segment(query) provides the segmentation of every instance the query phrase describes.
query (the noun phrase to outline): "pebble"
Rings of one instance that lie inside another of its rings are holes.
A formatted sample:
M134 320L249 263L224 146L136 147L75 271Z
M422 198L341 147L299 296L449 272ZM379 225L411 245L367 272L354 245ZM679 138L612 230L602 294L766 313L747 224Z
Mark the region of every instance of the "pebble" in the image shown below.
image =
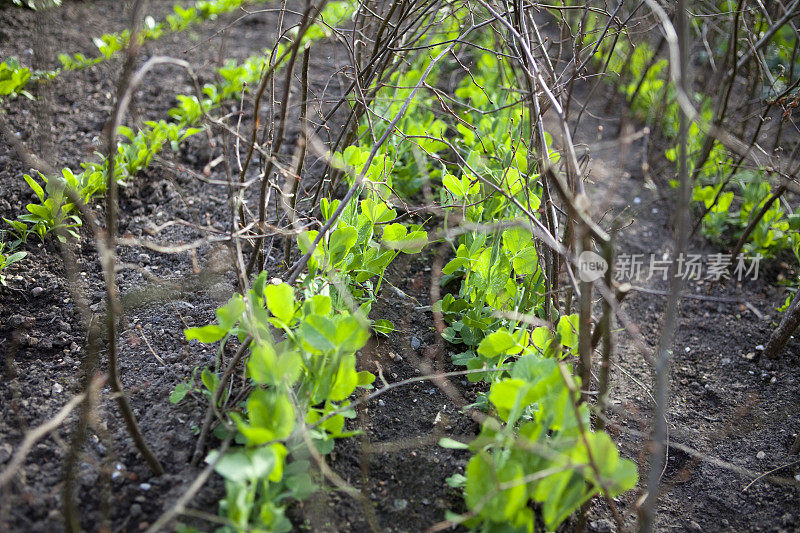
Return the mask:
M141 483L139 486L140 489L144 491L148 491L152 488L151 484L147 483Z
M404 510L408 505L408 501L404 499L395 499L393 503L395 511L396 510Z
M60 394L62 391L63 393L63 386L58 383L55 383L52 388L52 393L55 394Z
M419 350L421 346L421 341L417 337L413 336L411 338L411 345L414 350Z
M612 530L612 526L611 522L607 519L602 519L593 521L589 524L592 531L599 533L610 533Z
M383 399L379 399L378 401L378 405L381 407L384 407L385 405L385 403Z
M755 347L756 350L763 351L765 349L764 345L763 345L760 344Z
M37 297L43 293L44 291L45 290L41 287L37 287L34 287L31 291L32 296Z
M765 458L766 457L766 453L763 451L759 451L756 456L757 458L757 459L761 460Z

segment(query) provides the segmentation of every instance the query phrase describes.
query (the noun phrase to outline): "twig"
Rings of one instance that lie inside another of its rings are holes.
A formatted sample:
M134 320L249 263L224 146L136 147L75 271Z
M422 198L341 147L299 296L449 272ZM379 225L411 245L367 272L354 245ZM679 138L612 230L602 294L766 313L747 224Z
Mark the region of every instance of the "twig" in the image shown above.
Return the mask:
M654 369L655 395L656 401L653 426L653 444L647 486L647 495L640 509L640 531L647 533L653 530L663 468L666 462L665 457L667 433L666 412L669 399L670 371L673 344L678 324L679 305L684 282L683 277L675 275L676 263L672 262L670 266L671 279L670 288L670 296L667 301L662 330ZM679 186L674 215L674 253L677 258L686 248L691 187L689 180L687 139L690 118L682 106L680 116L680 123L678 139L679 153L678 172ZM671 57L670 65L677 91L685 91L688 86L686 71L689 61L687 17L685 0L679 0L676 7L678 55Z

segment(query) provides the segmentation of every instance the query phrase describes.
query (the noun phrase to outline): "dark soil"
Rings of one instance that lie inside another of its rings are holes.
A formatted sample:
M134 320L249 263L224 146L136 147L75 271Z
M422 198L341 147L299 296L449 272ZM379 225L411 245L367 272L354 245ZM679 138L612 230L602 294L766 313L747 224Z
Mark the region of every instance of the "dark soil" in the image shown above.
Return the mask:
M800 471L800 463L788 466L742 490L757 475L799 459L786 454L800 428L800 342L793 340L779 360L761 360L755 346L766 343L784 297L776 276L793 274L773 265L756 282L689 285L687 291L700 297L718 296L750 302L762 316L741 305L706 299L684 299L675 353L669 439L700 453L670 449L657 530L735 531L800 529L800 491L793 479ZM107 389L80 463L78 502L85 530L138 531L151 523L181 495L200 472L188 463L205 408L205 399L196 394L173 406L167 396L195 370L213 363L214 349L184 341L183 328L212 322L215 310L236 288L225 246L205 244L193 253L162 254L138 248L120 248L120 261L138 267L124 269L119 279L126 307L120 342L122 380L147 441L164 464L168 474L153 478L133 446ZM351 425L366 435L340 442L328 461L346 482L364 491L380 530L419 531L445 518L445 510L464 511L460 493L444 482L451 474L462 473L469 455L436 446L440 435L470 438L478 429L453 398L427 380L393 390L365 406ZM0 291L0 471L29 429L44 423L81 390L80 368L86 337L69 292L58 246L29 241L27 256ZM206 226L225 231L230 221L226 187L203 183L195 177L221 152L223 138L199 135L152 166L121 191L120 233L164 243L184 243L207 237ZM111 61L90 69L67 73L38 90L36 103L23 98L3 103L6 116L20 139L55 165L77 168L99 144L112 104L120 61ZM389 269L388 286L374 312L393 321L398 331L362 349L360 365L392 382L420 375L419 362L447 361L455 347L441 345L432 327L429 292L431 256L405 256ZM0 57L15 55L39 67L52 67L58 52L92 51L91 36L125 28L128 14L118 1L66 3L62 8L41 13L0 8ZM660 253L668 249L670 202L644 187L636 148L622 166L616 151L592 148L591 197L607 199L595 212L628 207L635 222L620 234L621 253ZM74 413L55 433L36 444L13 482L0 491L0 531L61 531L62 465L76 420ZM170 55L187 60L207 80L220 57L241 59L275 42L276 14L265 12L250 16L226 32L215 34L240 15L233 15L147 45L144 55ZM647 430L652 409L650 366L625 334L620 332L614 376L612 433L626 456L638 461L643 479L648 469L642 439L632 432ZM370 515L357 500L332 489L319 492L289 512L297 527L323 531L368 531ZM137 90L132 115L136 120L163 119L178 93L191 92L186 74L167 66ZM0 215L12 219L33 196L20 176L28 170L6 144L0 145ZM342 46L322 42L312 56L312 93L338 92L346 80L337 70L347 62ZM665 296L635 291L623 306L654 351L658 338ZM76 251L93 311L102 311L103 279L90 235L84 234ZM192 508L214 514L225 487L215 475L193 501ZM599 139L596 126L617 132L617 119L586 116L577 140L593 146ZM587 527L595 531L613 530L603 503L594 506ZM475 399L476 389L455 378L452 391L468 403ZM640 489L621 498L632 524ZM151 1L150 11L157 20L169 9L169 1ZM274 252L267 269L280 276L282 254ZM717 251L696 237L691 248L701 254ZM651 280L637 284L649 290L667 290L664 283ZM185 519L204 530L214 530L212 522ZM211 170L210 178L225 179L221 164ZM159 230L158 226L178 218L184 222ZM253 113L245 108L245 128ZM605 116L599 104L592 115ZM440 362L435 369L454 370Z

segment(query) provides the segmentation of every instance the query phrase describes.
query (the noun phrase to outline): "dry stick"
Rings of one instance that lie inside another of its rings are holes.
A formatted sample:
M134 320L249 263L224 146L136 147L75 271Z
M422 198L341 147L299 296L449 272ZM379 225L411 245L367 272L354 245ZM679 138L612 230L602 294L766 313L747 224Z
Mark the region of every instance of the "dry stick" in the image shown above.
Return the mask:
M649 532L653 530L658 499L660 481L665 462L665 444L668 429L665 417L669 399L670 371L673 343L678 324L679 306L683 284L683 277L674 275L677 264L673 261L670 266L671 281L670 292L663 321L664 325L662 330L654 369L655 393L656 404L655 408L651 463L647 483L647 496L640 510L640 531ZM674 220L674 256L679 257L686 248L691 187L689 182L687 138L690 118L682 106L680 116L680 123L678 140L679 150L678 176L680 185L676 202ZM678 91L684 90L688 87L686 69L688 62L688 27L685 0L678 0L676 9L678 46L679 52L676 65L673 57L670 65L671 69L679 68L677 84Z
M578 351L579 358L578 371L581 381L582 401L586 401L591 388L592 362L591 332L592 328L592 281L581 279L580 286L579 317L579 325L578 334L579 338ZM592 251L592 240L588 230L582 227L580 230L583 235L581 241L582 252Z
M604 413L607 404L611 363L614 349L611 324L613 311L611 305L604 299L602 305L603 312L599 323L595 330L602 333L603 341L602 359L598 387L598 409L600 413ZM603 244L603 255L608 267L605 273L604 282L609 289L612 285L613 276L615 234L612 230L609 240ZM602 417L597 419L596 426L598 430L603 430L605 423ZM622 298L618 298L618 305Z
M164 470L159 460L149 448L139 428L134 414L124 390L119 373L118 348L118 321L122 314L122 305L116 278L116 242L118 206L118 184L116 179L115 158L117 148L116 133L126 112L132 94L132 90L149 67L149 62L137 73L137 77L132 79L137 55L140 46L138 36L139 26L136 22L140 17L145 1L138 0L134 8L132 33L125 63L118 82L117 93L117 101L108 135L107 154L107 180L105 250L100 256L106 287L107 310L106 325L109 384L117 399L117 403L129 432L137 448L155 476L163 474Z
M316 13L312 14L313 6L309 3L303 13L303 17L295 40L292 44L289 51L290 55L285 77L283 91L283 98L279 126L273 141L271 149L273 156L278 154L284 140L284 132L289 103L291 83L298 50L303 38L318 14L322 6L316 9ZM270 75L280 63L276 62L264 76L259 86L254 105L255 120L254 121L250 147L240 175L240 182L244 181L245 175L253 154L256 142L259 124L260 106L260 100L263 94L267 79L273 77ZM263 173L259 194L258 219L257 231L261 231L266 221L267 201L267 190L274 163L270 158ZM263 238L258 238L255 242L251 257L247 267L246 276L250 276L259 260Z
M616 301L617 308L634 288L629 283L625 282L615 287L614 293L614 297ZM596 349L599 344L601 339L604 334L604 328L598 325L593 331L591 341L592 349ZM613 263L609 262L609 269L606 274L613 272ZM611 286L608 281L606 281L607 287ZM604 304L609 303L604 298ZM605 244L604 249L609 245Z
M307 146L307 126L306 122L307 112L308 84L309 58L309 48L306 48L303 52L301 78L301 94L299 122L301 131L301 136L298 142L298 148L297 163L294 171L294 175L288 177L291 181L291 189L288 200L290 204L285 201L285 205L291 221L294 228L297 229L297 197L299 188L299 184L304 163ZM288 265L291 251L292 239L287 236L284 247L284 262Z
M781 321L780 325L773 332L763 353L764 356L771 359L777 357L788 342L794 332L800 325L800 290L798 290L790 305Z
M733 259L737 258L747 240L758 224L762 220L766 213L775 201L779 199L787 189L786 184L781 184L769 198L767 198L764 204L757 214L753 217L751 219L740 238L733 249L731 256Z
M724 57L724 61L719 71L719 76L712 77L712 88L715 80L725 83L725 89L715 111L714 125L721 126L727 111L733 86L734 86L738 69L735 63L738 39L739 19L743 6L744 0L740 0L734 18L734 25L729 42L729 48ZM700 154L695 163L692 178L693 183L697 178L710 155L715 142L714 137L710 134L705 137ZM725 68L729 59L734 65L732 70L727 73L727 77L720 80L717 79L725 72ZM714 204L707 209L706 214L711 208ZM718 194L716 200L721 196ZM724 185L720 190L724 189Z

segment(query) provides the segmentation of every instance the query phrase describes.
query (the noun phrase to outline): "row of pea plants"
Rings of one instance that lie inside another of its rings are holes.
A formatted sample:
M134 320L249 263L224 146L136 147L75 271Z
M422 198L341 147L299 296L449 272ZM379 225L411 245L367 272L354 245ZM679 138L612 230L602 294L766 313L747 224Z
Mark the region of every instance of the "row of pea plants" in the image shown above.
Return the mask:
M30 82L41 82L55 79L64 71L82 69L93 66L114 57L127 47L130 37L130 29L117 33L109 33L92 39L100 55L89 57L82 53L69 54L63 53L58 56L61 67L49 70L34 70L21 64L16 57L6 58L0 65L0 98L23 96L32 99L32 95L26 88ZM143 27L139 34L139 38L142 43L159 39L166 34L179 33L207 21L213 20L221 15L234 11L249 1L262 2L267 0L197 0L193 6L185 8L178 4L173 7L173 13L167 15L163 21L158 22L151 16L145 17Z
M537 518L530 503L537 502L548 530L554 529L583 503L601 492L611 498L633 487L637 481L636 465L621 457L607 433L591 430L589 407L576 401L580 383L571 370L577 347L577 315L544 317L544 280L531 230L519 223L524 214L511 200L538 210L541 192L535 168L529 167L526 148L520 142L530 117L506 88L511 80L510 67L492 53L479 53L471 71L455 92L460 108L458 119L433 115L437 98L424 92L416 95L389 142L381 146L367 171L360 201L351 203L313 253L308 271L295 289L278 280L271 285L262 272L246 297L235 296L218 314L217 324L186 330L187 337L207 342L237 340L251 344L247 372L255 388L220 433L234 429L238 446L220 459L214 451L208 460L219 460L216 470L226 478L227 493L219 511L231 524L222 530L266 529L287 532L291 526L282 511L289 500L309 495L315 488L309 473L309 440L320 453L330 452L335 438L354 434L345 430L345 419L354 416L349 397L357 387L372 387L373 375L355 370L355 353L366 342L370 325L376 333L390 334L393 324L369 318L372 303L380 290L385 271L398 252L417 253L434 242L420 225L397 223L391 192L414 194L426 178L437 188L445 216L477 225L498 225L494 232L466 231L452 243L454 258L444 267L442 283L458 282L459 289L433 305L449 323L443 338L466 349L452 358L454 363L467 369L469 379L488 385L475 406L488 413L479 436L467 444L446 438L441 445L467 449L472 455L464 474L454 473L447 483L463 489L468 514L451 518L477 530L509 525L520 531L534 531ZM428 37L428 50L395 72L374 99L372 117L395 117L438 49L457 36L461 18L453 13L438 21L437 35ZM389 121L374 120L371 136L365 122L360 142L332 156L332 164L354 180ZM504 318L515 313L553 322L555 326L532 329L520 320ZM467 165L441 163L449 150L457 150ZM298 245L304 253L317 233L313 230L299 236ZM322 217L327 219L339 203L322 201ZM215 388L214 373L206 371L205 388ZM436 86L435 72L425 82Z
M122 125L117 132L121 137L114 160L114 175L123 185L149 166L155 156L167 145L176 152L182 141L203 131L200 126L204 113L211 113L226 101L237 97L259 80L265 64L272 57L285 60L285 51L289 45L280 42L274 51L265 50L239 63L231 59L216 71L219 81L205 84L200 98L195 94L176 95L177 106L168 111L170 120L148 121L137 131ZM108 156L101 156L101 160L82 163L80 172L64 167L61 176L47 177L41 174L34 178L26 173L23 177L39 200L25 205L25 212L14 219L3 218L6 225L0 250L0 276L9 265L25 257L26 252L16 250L34 236L44 240L48 234L55 234L62 242L69 238L77 239L81 220L77 207L67 198L66 187L76 193L84 203L90 203L105 193L109 163ZM330 28L339 24L353 11L349 2L330 2L320 15L319 21L311 26L304 37L303 47L330 35Z
M693 187L693 201L702 215L701 230L707 238L724 245L732 245L740 238L751 221L769 201L770 205L741 250L771 258L784 251L792 252L800 264L800 206L793 211L787 204L771 200L778 188L768 180L772 172L767 168L751 168L739 164L739 156L729 152L718 140L706 147L707 137L695 120L688 132L689 173L696 178ZM599 47L595 55L596 65L607 65L607 77L627 99L634 119L659 129L667 143L675 143L678 133L680 112L674 90L669 81L669 65L664 53L647 41L620 38L616 43L609 39ZM765 101L775 97L774 87L791 85L790 73L797 71L793 64L794 35L790 27L786 26L774 34L764 53L776 86L765 90ZM700 115L698 121L708 125L716 120L712 96L694 92ZM602 29L602 22L593 14L588 14L587 35L594 35ZM677 149L674 144L666 149L664 156L673 163L677 158ZM726 2L732 12L737 9L735 2ZM672 179L671 186L678 186Z

